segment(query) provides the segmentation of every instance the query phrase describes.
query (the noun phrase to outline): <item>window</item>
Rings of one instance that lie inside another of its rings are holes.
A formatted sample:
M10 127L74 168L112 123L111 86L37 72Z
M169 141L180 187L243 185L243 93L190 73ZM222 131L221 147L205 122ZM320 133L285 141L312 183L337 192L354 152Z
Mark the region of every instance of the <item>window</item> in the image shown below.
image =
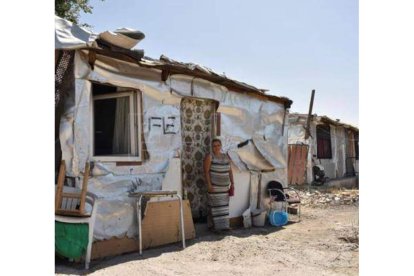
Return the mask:
M317 146L317 158L320 159L330 159L332 158L331 139L330 130L330 126L328 125L318 125L316 126Z
M99 84L93 84L92 89L92 120L91 124L92 134L92 159L96 161L141 161L141 139L140 96L137 91L129 89Z

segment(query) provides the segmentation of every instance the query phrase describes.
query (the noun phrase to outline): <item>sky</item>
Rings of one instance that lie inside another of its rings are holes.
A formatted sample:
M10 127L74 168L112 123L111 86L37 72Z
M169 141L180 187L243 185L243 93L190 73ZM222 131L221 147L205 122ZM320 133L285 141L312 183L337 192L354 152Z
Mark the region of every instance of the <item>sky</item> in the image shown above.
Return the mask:
M149 1L133 0L92 0L93 14L82 14L79 21L93 26L92 30L97 33L122 27L128 27L142 31L146 37L135 48L144 50L147 57L158 58L162 54L179 61L197 63L208 67L231 78L268 90L269 94L287 97L294 101L290 112L308 113L311 90L316 89L313 113L324 115L358 126L358 1L354 0L298 0L294 1L270 0L202 0L153 0Z

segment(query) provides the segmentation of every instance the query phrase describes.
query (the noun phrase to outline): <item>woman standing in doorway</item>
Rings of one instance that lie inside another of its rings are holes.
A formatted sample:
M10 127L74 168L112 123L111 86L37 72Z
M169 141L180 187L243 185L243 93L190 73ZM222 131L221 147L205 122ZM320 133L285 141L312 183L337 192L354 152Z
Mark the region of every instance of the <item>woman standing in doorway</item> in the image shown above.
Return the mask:
M212 153L207 155L204 161L204 170L207 184L208 192L209 218L210 226L213 226L214 230L226 230L230 229L229 220L229 196L232 196L234 191L234 184L229 157L220 151L222 146L220 139L212 139ZM210 225L212 221L213 225Z

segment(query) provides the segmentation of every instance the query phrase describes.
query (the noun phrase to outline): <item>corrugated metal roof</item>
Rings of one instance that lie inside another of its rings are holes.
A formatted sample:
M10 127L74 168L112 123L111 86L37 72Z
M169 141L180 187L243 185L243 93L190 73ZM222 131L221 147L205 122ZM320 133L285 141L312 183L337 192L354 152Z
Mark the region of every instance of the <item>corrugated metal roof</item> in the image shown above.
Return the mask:
M290 107L293 101L286 97L282 97L266 94L267 90L258 88L252 85L236 80L229 78L223 74L219 74L207 67L193 63L180 62L163 55L159 59L155 59L148 57L144 57L144 50L131 49L120 47L120 45L133 45L129 35L131 30L125 28L118 32L104 32L99 34L95 34L76 25L66 20L56 16L55 22L55 49L87 49L91 51L117 59L138 64L143 67L152 68L162 70L161 79L166 80L171 74L183 74L206 80L224 86L233 91L247 94L275 102L282 103L286 108ZM144 34L142 35L137 41L143 38ZM133 33L139 33L137 30Z
M342 122L338 119L333 119L325 115L318 116L317 114L312 114L314 120L318 122L325 123L326 123L337 126L341 126L345 128L351 129L355 131L359 131L359 128L350 124L344 123ZM303 118L307 118L308 115L307 114L299 113L291 113L290 112L289 117L293 116Z

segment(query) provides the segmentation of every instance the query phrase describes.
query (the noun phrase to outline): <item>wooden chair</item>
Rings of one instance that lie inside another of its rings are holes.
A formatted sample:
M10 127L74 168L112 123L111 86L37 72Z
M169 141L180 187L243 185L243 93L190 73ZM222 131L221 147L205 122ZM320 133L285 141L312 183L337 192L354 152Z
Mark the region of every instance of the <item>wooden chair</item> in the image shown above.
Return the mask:
M85 164L85 168L81 193L69 193L63 192L63 187L65 176L65 161L62 160L59 170L55 201L55 221L78 224L88 224L88 242L85 259L85 269L89 269L89 265L91 257L91 253L93 238L94 227L98 205L97 199L95 198L93 194L87 193L87 186L90 169L89 161ZM85 208L85 202L87 202L91 205L92 209L91 213L86 213Z
M94 228L96 217L98 206L98 200L92 194L88 193L86 199L86 200L92 207L92 211L88 216L80 217L67 216L59 215L55 215L55 221L66 223L83 224L88 224L88 243L85 256L85 269L89 269L93 239Z
M59 170L57 187L55 199L55 215L72 216L80 216L78 217L91 216L85 213L85 203L87 191L87 187L90 169L90 165L88 161L85 165L85 168L82 186L82 189L80 193L68 193L63 191L63 187L65 178L65 162L66 161L62 160Z

